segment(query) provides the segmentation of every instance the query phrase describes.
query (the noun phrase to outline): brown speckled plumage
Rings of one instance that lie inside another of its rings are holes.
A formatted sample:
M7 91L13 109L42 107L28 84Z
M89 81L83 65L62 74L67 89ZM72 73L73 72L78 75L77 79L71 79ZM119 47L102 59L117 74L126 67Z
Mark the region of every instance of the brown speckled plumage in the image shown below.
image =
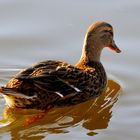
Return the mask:
M51 106L67 106L77 104L98 96L99 96L106 86L107 80L105 71L100 61L100 53L104 47L109 47L117 52L121 52L120 51L115 44L113 40L113 31L112 27L108 23L102 22L98 22L90 26L86 35L82 55L80 61L74 66L64 62L60 61L55 61L51 60L43 61L21 72L9 81L5 87L1 87L0 90L3 94L9 107L13 107L31 109L46 109Z

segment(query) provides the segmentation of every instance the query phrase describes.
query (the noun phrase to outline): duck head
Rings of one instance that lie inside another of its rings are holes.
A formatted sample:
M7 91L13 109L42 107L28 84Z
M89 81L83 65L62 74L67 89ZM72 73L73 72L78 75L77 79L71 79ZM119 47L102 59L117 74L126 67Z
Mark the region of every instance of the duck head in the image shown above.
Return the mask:
M113 28L109 23L103 22L96 22L92 24L88 29L85 37L83 51L81 59L82 58L87 58L91 60L92 61L100 61L100 56L101 52L103 49L103 48L107 47L114 51L118 53L122 52L121 51L117 46L115 43L114 38Z
M92 42L94 46L95 44L95 43L102 48L107 47L114 51L118 53L122 52L121 51L117 46L115 43L114 38L113 28L109 23L103 22L96 22L92 24L89 28L87 32L87 42L91 43L92 45Z

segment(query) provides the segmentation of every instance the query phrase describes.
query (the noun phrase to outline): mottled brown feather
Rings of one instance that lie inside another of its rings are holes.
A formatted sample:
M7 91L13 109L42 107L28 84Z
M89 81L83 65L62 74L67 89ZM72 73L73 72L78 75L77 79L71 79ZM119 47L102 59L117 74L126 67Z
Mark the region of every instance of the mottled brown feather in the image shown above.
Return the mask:
M106 86L107 80L106 74L103 66L100 61L100 54L103 48L108 45L104 43L110 43L110 38L113 39L112 34L110 34L111 37L108 38L107 41L103 42L99 39L102 33L106 34L106 32L100 32L106 30L108 29L113 31L112 26L107 23L103 22L98 23L94 24L88 29L85 40L82 55L79 62L74 66L70 64L60 61L55 61L51 60L43 61L29 68L24 70L18 74L7 83L5 87L0 87L0 91L4 96L9 107L13 107L31 109L46 109L51 106L67 106L77 104L98 96L99 96ZM93 37L92 34L96 34Z

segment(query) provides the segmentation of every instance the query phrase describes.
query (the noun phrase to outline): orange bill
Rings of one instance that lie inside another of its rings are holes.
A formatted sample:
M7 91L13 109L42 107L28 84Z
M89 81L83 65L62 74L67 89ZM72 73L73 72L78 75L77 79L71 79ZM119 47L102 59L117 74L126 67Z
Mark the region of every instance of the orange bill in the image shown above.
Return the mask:
M118 53L122 52L121 51L117 46L114 41L108 46L111 50L112 50Z

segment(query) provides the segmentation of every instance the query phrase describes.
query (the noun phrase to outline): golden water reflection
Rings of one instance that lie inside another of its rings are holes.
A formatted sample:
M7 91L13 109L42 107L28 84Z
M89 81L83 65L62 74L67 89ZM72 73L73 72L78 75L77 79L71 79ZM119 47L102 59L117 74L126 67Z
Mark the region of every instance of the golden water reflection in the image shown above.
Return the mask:
M26 120L30 117L35 115L35 114L39 113L39 111L31 110L23 110L13 111L13 110L6 107L4 109L3 113L3 117L0 121L0 133L10 132L11 138L11 139L15 140L20 139L29 139L40 140L44 138L49 134L54 134L69 133L72 131L72 127L75 127L80 126L88 131L87 135L91 136L96 134L95 130L99 129L103 129L107 128L109 122L112 116L112 112L111 109L114 104L117 100L119 95L120 85L112 80L108 80L108 85L106 90L101 96L96 99L91 100L81 104L69 107L61 108L55 108L51 110L42 118L32 124L28 125L25 125Z

